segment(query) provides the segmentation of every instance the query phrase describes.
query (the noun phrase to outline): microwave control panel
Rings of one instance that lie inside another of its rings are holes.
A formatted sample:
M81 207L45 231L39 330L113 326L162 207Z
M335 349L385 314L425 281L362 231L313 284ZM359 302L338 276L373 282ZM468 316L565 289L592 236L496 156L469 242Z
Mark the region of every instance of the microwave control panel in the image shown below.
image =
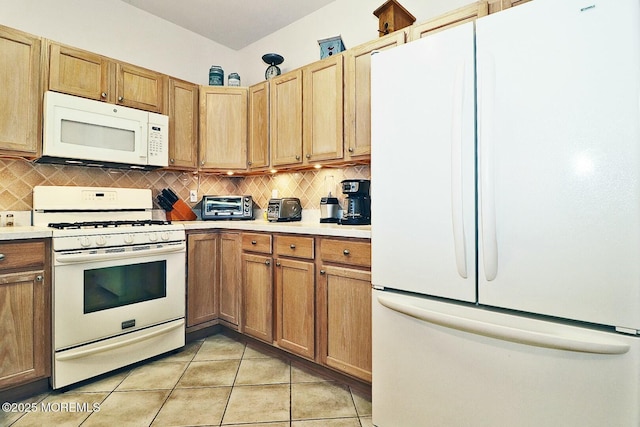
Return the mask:
M148 142L148 158L149 164L160 166L168 166L168 116L153 113L149 113Z

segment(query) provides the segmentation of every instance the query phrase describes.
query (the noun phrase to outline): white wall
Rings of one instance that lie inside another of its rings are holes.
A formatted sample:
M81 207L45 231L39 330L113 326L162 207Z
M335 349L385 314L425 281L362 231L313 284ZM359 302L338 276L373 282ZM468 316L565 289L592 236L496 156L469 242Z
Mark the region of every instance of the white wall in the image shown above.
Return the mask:
M137 65L200 84L208 84L208 69L213 64L221 65L225 70L238 69L240 56L237 52L147 13L124 2L116 0L0 0L0 24Z
M378 37L378 20L372 13L386 0L337 0L312 14L266 37L239 51L232 50L118 0L0 0L0 24L157 71L200 84L208 84L208 68L214 64L222 66L226 75L233 71L240 73L243 87L263 80L266 67L261 58L263 54L273 52L281 54L286 60L281 66L284 72L315 61L320 58L317 40L341 35L347 49ZM419 23L468 3L472 0L401 0L401 4L414 15Z

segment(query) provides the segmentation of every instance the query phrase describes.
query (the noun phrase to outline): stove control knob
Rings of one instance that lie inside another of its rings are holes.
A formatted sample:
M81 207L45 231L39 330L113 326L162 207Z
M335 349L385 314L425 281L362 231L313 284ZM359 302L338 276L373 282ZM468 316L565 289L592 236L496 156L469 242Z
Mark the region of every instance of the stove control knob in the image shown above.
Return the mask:
M125 234L123 239L125 244L132 244L134 241L134 235L131 233L127 234Z
M158 239L157 233L156 232L152 232L148 234L148 237L149 241L154 242L156 242Z
M79 238L79 242L81 246L86 248L87 247L91 246L91 241L89 237L88 236L84 236Z
M97 236L96 239L96 245L98 246L102 246L106 245L106 240L105 236Z
M165 232L167 231L163 232L162 232L160 236L162 241L168 241L170 239L170 235L169 232Z

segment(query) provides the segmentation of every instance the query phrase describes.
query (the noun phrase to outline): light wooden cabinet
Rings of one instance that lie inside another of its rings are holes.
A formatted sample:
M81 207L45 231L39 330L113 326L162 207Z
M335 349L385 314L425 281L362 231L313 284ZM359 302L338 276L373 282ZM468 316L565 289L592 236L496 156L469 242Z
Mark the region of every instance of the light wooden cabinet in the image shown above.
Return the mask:
M33 157L37 154L41 137L41 61L41 39L16 30L0 26L0 82L1 87L0 104L0 153L4 154Z
M302 145L303 119L302 115L303 97L303 87L302 70L298 69L273 78L269 81L270 91L270 136L271 166L276 167L302 164Z
M320 270L318 276L318 323L320 331L319 348L321 363L340 371L368 382L372 380L371 369L372 360L371 341L371 300L370 243L366 241L326 238L320 240Z
M412 26L409 33L409 40L414 41L433 33L452 27L468 22L473 21L480 17L487 15L489 11L488 1L478 1L454 10L422 23Z
M275 317L276 331L276 344L281 348L310 359L314 359L315 355L315 266L313 262L314 256L314 239L310 237L275 235L276 266L275 273L276 295L275 301L276 307Z
M258 171L268 169L270 165L269 136L269 85L266 81L250 87L248 95L249 99L248 144L248 156L247 167L249 171Z
M490 14L498 12L508 8L526 3L532 0L489 0L489 12Z
M405 34L402 30L389 35L345 51L345 112L344 116L345 138L345 159L356 160L369 160L371 147L371 52L395 47L405 42Z
M200 86L200 96L199 112L200 116L199 155L199 169L205 171L223 171L246 170L247 164L247 126L248 104L248 88L230 87Z
M102 101L158 113L166 113L168 76L140 67L110 59L97 54L51 42L48 45L49 68L48 89L50 90Z
M48 240L30 240L20 242L0 243L0 338L0 389L24 384L28 382L50 376L51 370L51 289L49 273L50 263Z
M198 85L172 78L169 78L169 169L188 170L195 170L197 166L198 123L199 121L198 108L199 98Z
M343 110L344 103L343 84L343 55L335 55L311 64L303 68L303 145L304 163L309 164L334 160L343 158L344 139Z
M240 322L240 306L241 262L241 237L240 233L222 232L219 236L219 269L220 273L219 278L219 313L220 319L224 321L227 326L237 329Z
M186 292L187 306L187 328L191 327L218 319L218 308L217 281L219 252L218 237L217 233L194 233L187 236L187 288Z
M273 343L273 260L271 256L271 234L243 233L242 238L242 287L241 332L269 343Z

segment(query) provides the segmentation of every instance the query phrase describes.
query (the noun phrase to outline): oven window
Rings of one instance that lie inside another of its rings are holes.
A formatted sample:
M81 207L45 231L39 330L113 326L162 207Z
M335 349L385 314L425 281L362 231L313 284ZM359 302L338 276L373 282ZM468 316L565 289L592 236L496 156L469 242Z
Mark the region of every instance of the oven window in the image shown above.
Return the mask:
M166 296L166 260L160 261L84 270L84 314L164 297Z

